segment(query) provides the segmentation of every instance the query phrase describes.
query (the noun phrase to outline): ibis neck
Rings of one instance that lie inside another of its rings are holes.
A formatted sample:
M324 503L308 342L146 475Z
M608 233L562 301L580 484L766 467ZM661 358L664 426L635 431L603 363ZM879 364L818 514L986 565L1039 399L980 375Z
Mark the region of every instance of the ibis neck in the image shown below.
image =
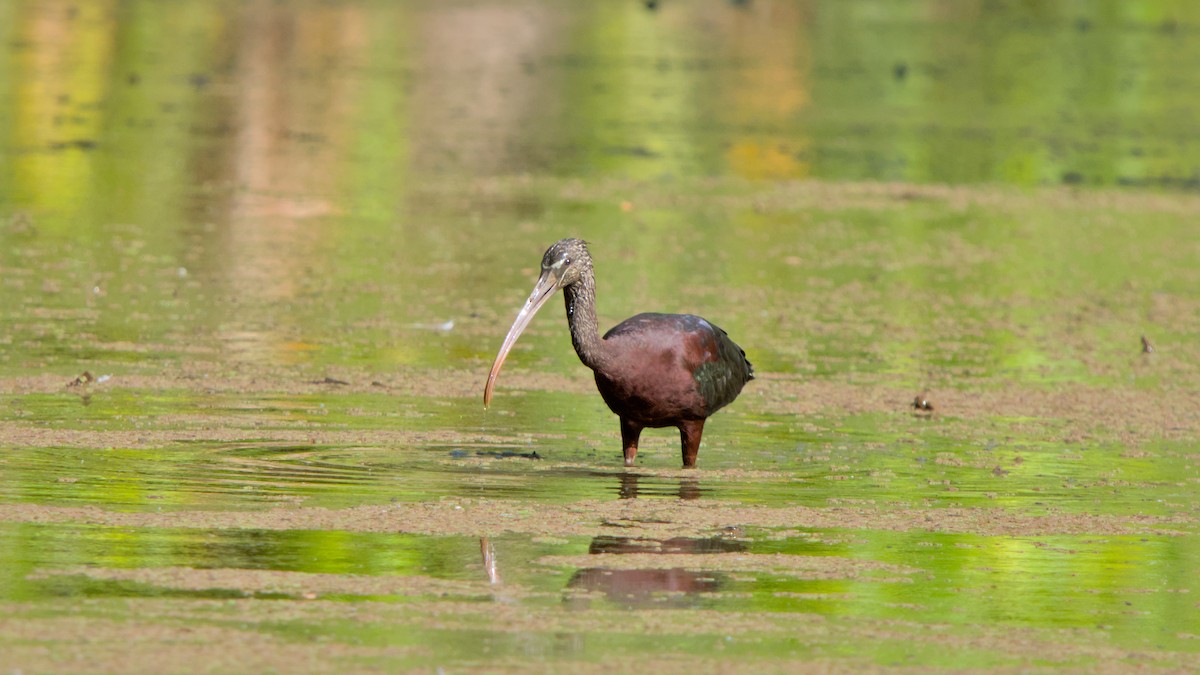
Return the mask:
M606 360L605 344L599 335L595 304L595 285L594 276L591 269L586 269L578 282L564 288L565 306L574 348L582 362L594 371L602 367Z

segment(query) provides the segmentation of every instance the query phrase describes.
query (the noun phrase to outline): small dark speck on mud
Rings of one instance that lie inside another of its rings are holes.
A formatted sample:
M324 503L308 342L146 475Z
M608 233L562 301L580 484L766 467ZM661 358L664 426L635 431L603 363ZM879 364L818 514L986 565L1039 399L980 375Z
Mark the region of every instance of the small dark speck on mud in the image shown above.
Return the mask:
M656 152L644 146L609 146L604 148L604 152L611 155L616 155L651 158L660 156Z
M127 76L127 83L130 85L136 85L140 84L141 80L141 75L135 72L131 73Z
M343 386L351 384L347 381L341 380L327 376L322 379L311 381L312 384L322 384L339 385Z
M538 460L543 459L536 451L525 453L513 451L477 451L475 455L480 457L507 458L521 458L525 459Z
M893 78L900 82L906 78L908 70L907 64L903 62L897 62L893 67Z
M303 143L318 143L323 142L327 139L324 134L314 132L286 129L283 133L284 139L292 140Z
M66 385L69 387L76 387L88 384L92 382L96 379L89 371L85 371Z
M211 83L210 77L202 73L193 73L188 78L189 83L194 89L201 90Z
M74 148L87 151L97 148L97 141L90 139L77 139L69 141L51 143L49 147L53 150L61 150Z

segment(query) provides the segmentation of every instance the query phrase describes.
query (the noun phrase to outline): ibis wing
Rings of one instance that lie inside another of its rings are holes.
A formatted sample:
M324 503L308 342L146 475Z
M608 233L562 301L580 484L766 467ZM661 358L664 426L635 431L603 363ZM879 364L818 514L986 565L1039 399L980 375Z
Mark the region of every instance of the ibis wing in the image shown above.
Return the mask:
M617 325L605 335L605 339L616 337L641 342L647 349L673 354L672 358L691 375L704 402L704 414L708 415L734 400L746 382L753 378L752 368L742 349L731 340L724 330L697 316L673 314L640 314Z

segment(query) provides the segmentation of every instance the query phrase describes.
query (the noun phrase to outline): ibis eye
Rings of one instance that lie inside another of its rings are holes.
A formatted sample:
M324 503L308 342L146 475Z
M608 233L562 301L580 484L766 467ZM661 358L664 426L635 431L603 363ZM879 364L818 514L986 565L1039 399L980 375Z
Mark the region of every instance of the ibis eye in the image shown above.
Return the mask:
M570 258L566 258L565 260L565 264L568 265L572 264L571 263L571 259Z

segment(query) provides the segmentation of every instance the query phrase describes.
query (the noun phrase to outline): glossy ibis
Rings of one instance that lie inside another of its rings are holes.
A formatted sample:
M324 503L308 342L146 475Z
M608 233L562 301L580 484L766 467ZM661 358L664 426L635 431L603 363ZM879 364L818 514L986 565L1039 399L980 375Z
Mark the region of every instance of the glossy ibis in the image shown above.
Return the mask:
M641 313L622 322L599 337L595 305L595 280L590 256L584 240L568 238L553 244L543 256L540 276L532 292L510 328L492 366L484 391L485 408L490 402L497 377L512 346L540 308L558 290L562 288L573 345L581 361L594 371L595 381L603 399L620 420L625 466L633 466L643 428L678 427L681 435L683 467L695 467L705 419L735 399L754 372L742 349L721 329L699 317L685 314Z

